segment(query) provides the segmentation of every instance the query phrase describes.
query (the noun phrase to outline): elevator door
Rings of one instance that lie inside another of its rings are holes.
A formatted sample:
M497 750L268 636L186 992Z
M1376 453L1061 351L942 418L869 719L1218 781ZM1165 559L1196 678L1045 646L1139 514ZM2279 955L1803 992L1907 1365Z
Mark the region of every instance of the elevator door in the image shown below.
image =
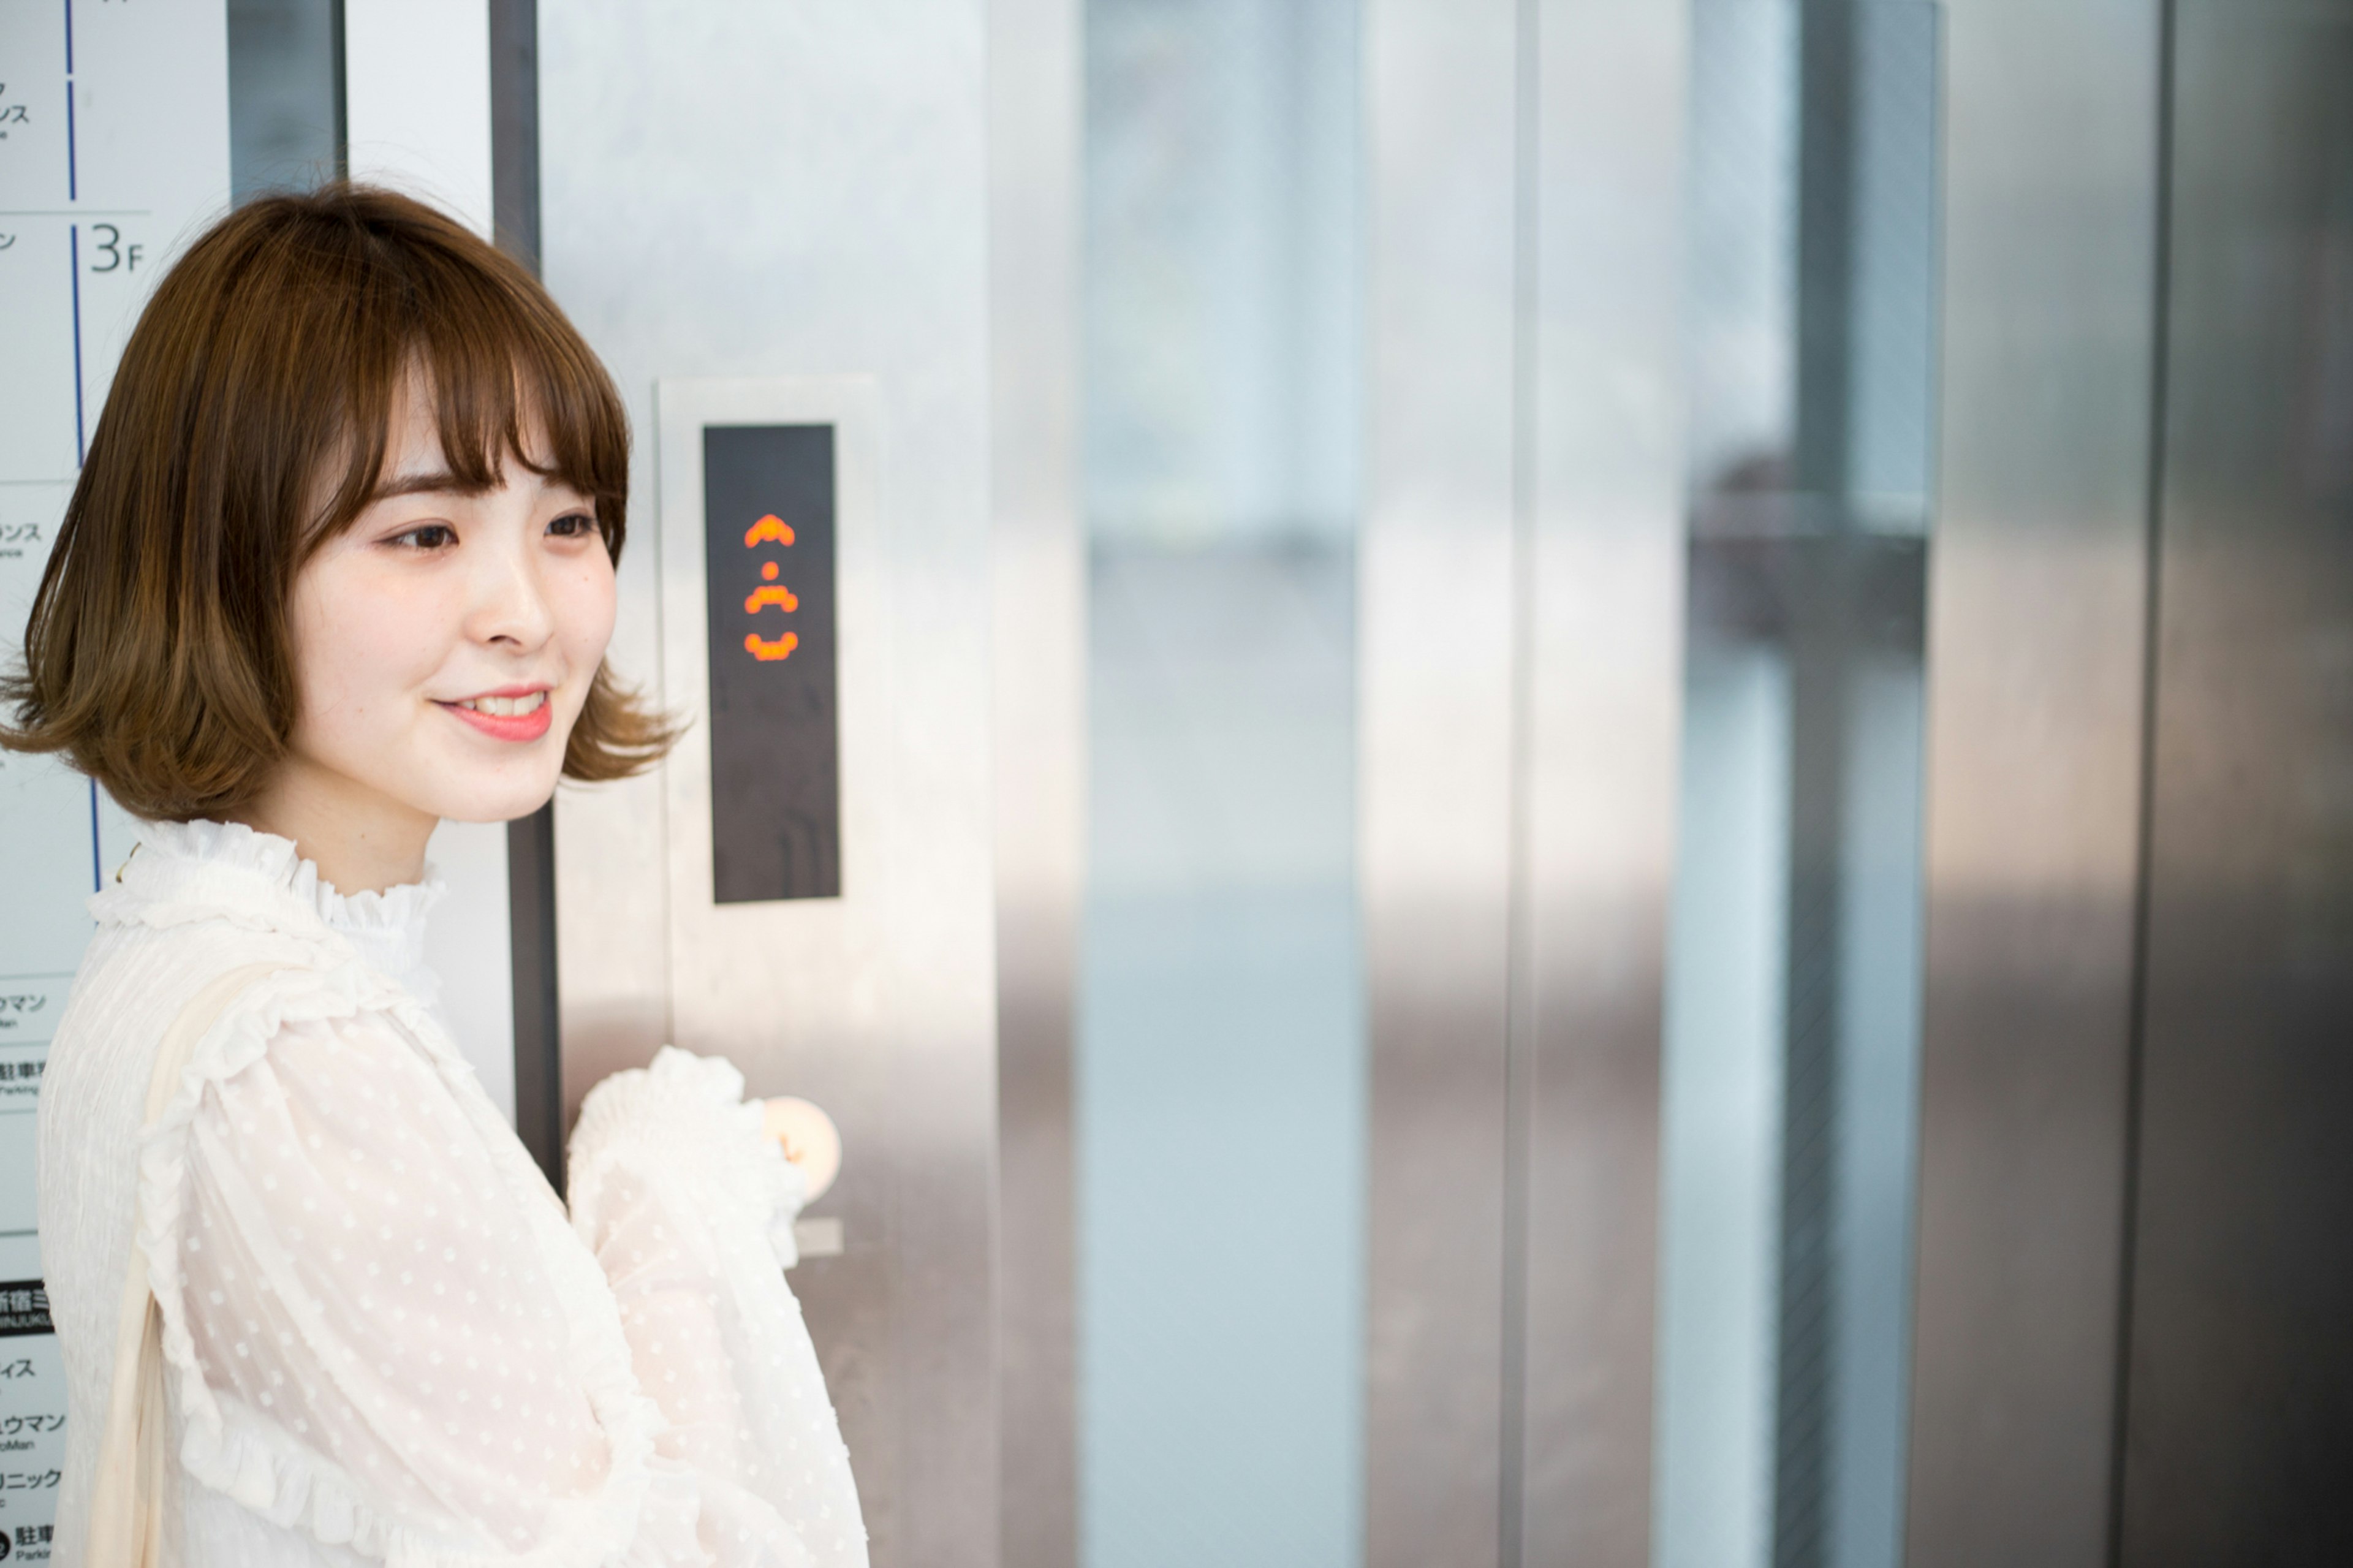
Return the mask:
M2132 1568L2231 1561L2320 1563L2353 1557L2353 1508L2340 1481L2352 1457L2353 1161L2344 1128L2353 1100L2353 6L2190 1L2176 7L2172 62L2165 374L2156 495L2145 951L2119 1426L2116 1560Z

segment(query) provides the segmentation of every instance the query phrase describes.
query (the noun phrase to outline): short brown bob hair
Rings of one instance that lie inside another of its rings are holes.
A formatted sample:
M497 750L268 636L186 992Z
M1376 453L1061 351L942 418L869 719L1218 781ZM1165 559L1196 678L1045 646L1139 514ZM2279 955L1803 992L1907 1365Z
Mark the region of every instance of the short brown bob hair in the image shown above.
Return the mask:
M367 506L381 479L395 405L414 376L430 386L448 468L467 487L494 488L508 459L560 480L591 500L607 551L617 563L624 539L629 436L625 411L607 371L543 288L522 267L450 218L394 191L342 182L249 202L204 234L164 278L131 334L32 606L20 669L0 676L0 703L14 704L14 724L0 723L0 746L63 754L135 815L158 821L224 815L253 800L287 752L300 706L287 605L300 567ZM576 780L607 780L643 770L669 747L672 728L599 668L567 746L563 772ZM546 453L524 450L536 426Z

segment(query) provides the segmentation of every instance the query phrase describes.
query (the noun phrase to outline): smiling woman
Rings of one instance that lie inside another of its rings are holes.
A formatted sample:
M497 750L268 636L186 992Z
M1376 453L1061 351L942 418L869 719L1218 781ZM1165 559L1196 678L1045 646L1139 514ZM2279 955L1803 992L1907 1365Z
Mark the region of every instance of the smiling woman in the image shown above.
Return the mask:
M35 605L0 745L63 753L144 821L137 851L91 905L100 922L51 1044L39 1110L39 1233L69 1403L55 1560L62 1563L534 1565L864 1564L864 1538L846 1455L783 1265L806 1186L727 1063L669 1050L590 1094L571 1143L569 1219L447 1035L421 956L423 914L441 893L422 857L439 820L511 820L545 804L559 778L613 779L657 760L672 732L606 671L628 481L627 420L604 369L531 277L449 218L392 193L342 184L247 205L201 238L160 286L129 342Z
M502 821L529 813L551 794L571 731L593 691L614 619L614 557L597 526L597 503L562 478L542 421L526 410L518 444L488 487L455 473L443 451L429 378L411 373L393 413L382 478L350 526L319 543L294 583L289 616L301 701L286 756L259 794L226 815L299 842L329 841L322 819L375 818L383 831L349 846L353 862L320 866L336 885L365 889L411 878L438 820Z
M343 186L249 203L202 238L162 282L128 345L26 626L23 669L0 680L17 718L0 741L15 750L62 752L144 819L272 818L317 764L398 796L420 763L458 763L456 776L409 804L462 820L503 820L534 788L543 802L558 773L592 781L635 773L667 748L668 727L614 682L600 662L611 616L610 574L626 537L628 426L609 377L533 279L438 212L387 192ZM377 672L353 689L353 661L390 658L413 689L410 710L545 683L557 701L549 743L524 755L427 754L382 774L383 750L356 775L311 755L309 724L364 700L343 722L394 723ZM569 687L543 678L586 652Z

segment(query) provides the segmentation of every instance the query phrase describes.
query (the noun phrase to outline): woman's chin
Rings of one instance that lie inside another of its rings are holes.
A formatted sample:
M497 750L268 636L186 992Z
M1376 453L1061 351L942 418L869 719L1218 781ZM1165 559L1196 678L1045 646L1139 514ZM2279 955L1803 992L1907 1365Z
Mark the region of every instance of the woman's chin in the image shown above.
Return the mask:
M553 796L561 767L560 753L546 767L501 769L493 777L468 778L461 772L438 778L427 799L416 803L442 820L480 824L512 821L529 816L544 806Z

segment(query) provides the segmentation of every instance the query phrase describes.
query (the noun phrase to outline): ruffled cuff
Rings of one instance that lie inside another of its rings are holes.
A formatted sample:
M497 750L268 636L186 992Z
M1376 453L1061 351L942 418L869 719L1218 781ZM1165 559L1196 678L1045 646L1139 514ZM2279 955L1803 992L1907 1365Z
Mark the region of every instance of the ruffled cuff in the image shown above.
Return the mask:
M606 1079L588 1094L570 1142L568 1166L572 1213L576 1231L594 1247L600 1222L606 1177L622 1168L687 1183L694 1192L699 1211L727 1219L765 1237L782 1268L797 1262L792 1226L806 1200L805 1178L764 1130L762 1107L744 1100L744 1077L730 1062L665 1046L648 1068L625 1070Z

